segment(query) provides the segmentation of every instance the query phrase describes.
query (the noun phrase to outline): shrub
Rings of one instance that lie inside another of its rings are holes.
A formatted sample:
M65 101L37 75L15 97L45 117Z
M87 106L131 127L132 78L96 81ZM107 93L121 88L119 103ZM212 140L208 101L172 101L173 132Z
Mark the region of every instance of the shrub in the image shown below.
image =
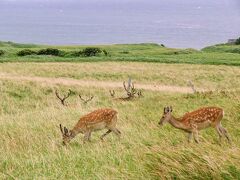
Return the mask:
M101 51L103 52L105 56L108 56L109 54L105 49Z
M240 45L240 36L236 41L235 43L236 45Z
M82 51L73 51L69 53L71 57L78 57L83 55Z
M47 55L60 56L64 54L64 53L57 49L51 48L46 48L48 49L43 49L39 50L37 54L40 55Z
M32 50L28 49L25 49L20 51L16 54L19 56L23 56L32 55L36 54L36 52Z
M0 56L4 55L5 53L5 51L1 50L0 51Z
M129 51L125 50L120 52L122 54L129 54Z
M234 48L232 49L226 50L226 52L233 53L239 53L240 55L240 48Z
M102 51L100 48L91 47L83 49L81 53L82 53L83 56L88 56L86 57L95 56L101 53Z

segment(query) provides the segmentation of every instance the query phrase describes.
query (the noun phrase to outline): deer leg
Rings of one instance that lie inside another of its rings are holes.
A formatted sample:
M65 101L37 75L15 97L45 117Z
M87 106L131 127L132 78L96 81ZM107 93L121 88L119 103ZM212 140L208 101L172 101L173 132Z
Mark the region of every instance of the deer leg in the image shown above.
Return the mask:
M88 136L88 140L90 143L91 139L91 132L89 132Z
M188 143L190 143L192 138L193 133L191 132L189 132L188 135Z
M114 133L115 134L120 138L121 134L121 132L116 128L112 128L114 129L111 129Z
M90 139L91 131L89 131L84 134L83 143L84 143Z
M231 143L230 138L229 138L227 130L221 126L219 128L222 133L226 138L228 141L228 143L232 144Z
M199 143L198 130L195 130L193 133L194 139L196 143Z
M221 132L219 125L218 127L217 125L216 130L219 136L219 142L221 145L222 134L222 130Z
M100 137L101 140L103 140L103 138L107 135L113 131L109 129L109 130Z

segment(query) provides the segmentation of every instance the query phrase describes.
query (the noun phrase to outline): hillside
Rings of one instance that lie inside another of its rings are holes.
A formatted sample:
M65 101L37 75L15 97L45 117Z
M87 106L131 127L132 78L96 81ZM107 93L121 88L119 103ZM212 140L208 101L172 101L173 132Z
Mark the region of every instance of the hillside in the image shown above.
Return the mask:
M24 44L20 44L9 42L0 42L0 50L2 50L6 53L0 57L0 62L86 62L109 61L120 61L143 62L175 63L198 64L204 64L229 65L240 66L240 53L229 53L229 51L238 51L239 46L216 46L205 48L201 52L193 49L178 49L165 47L162 45L148 43L136 44L125 44L107 45L85 46L52 46L40 45ZM46 49L47 48L54 48L60 51L59 56L34 55L36 54L25 56L17 56L17 52L27 49L36 52L42 49ZM97 56L87 57L78 56L79 52L88 47L95 47L99 48L107 53L107 56L103 53L98 54Z
M202 51L207 52L213 52L228 53L235 53L240 54L240 45L223 44L218 44L218 45L211 46L203 48Z

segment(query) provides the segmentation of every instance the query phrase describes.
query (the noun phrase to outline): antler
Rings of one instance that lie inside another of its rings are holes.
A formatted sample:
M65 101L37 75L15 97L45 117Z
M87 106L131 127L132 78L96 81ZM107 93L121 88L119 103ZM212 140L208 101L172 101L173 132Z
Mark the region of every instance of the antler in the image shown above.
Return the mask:
M124 88L127 93L128 97L134 97L134 96L136 93L137 92L134 86L134 83L131 83L131 80L129 80L128 84L128 88L127 86L126 88L125 81L123 83Z
M81 95L79 93L79 98L84 102L82 103L86 104L94 98L94 96L91 96L91 97L87 99L83 99Z
M113 90L109 90L109 92L112 98L116 97L115 96L115 91Z
M133 97L137 92L134 86L134 84L133 82L131 86L130 84L131 94Z
M65 96L62 98L60 96L57 90L56 89L55 93L57 97L61 102L62 105L66 105L65 102L66 99L69 98L72 93L72 92L69 88L69 91L67 95L63 95Z

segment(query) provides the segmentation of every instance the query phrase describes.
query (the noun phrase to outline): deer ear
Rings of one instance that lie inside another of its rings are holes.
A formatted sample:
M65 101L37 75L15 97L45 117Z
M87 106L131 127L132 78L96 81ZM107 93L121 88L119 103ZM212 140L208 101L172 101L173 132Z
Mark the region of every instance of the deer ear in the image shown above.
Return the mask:
M65 126L64 128L64 133L67 134L68 132L68 130Z
M164 109L164 113L166 113L167 108L165 106Z

